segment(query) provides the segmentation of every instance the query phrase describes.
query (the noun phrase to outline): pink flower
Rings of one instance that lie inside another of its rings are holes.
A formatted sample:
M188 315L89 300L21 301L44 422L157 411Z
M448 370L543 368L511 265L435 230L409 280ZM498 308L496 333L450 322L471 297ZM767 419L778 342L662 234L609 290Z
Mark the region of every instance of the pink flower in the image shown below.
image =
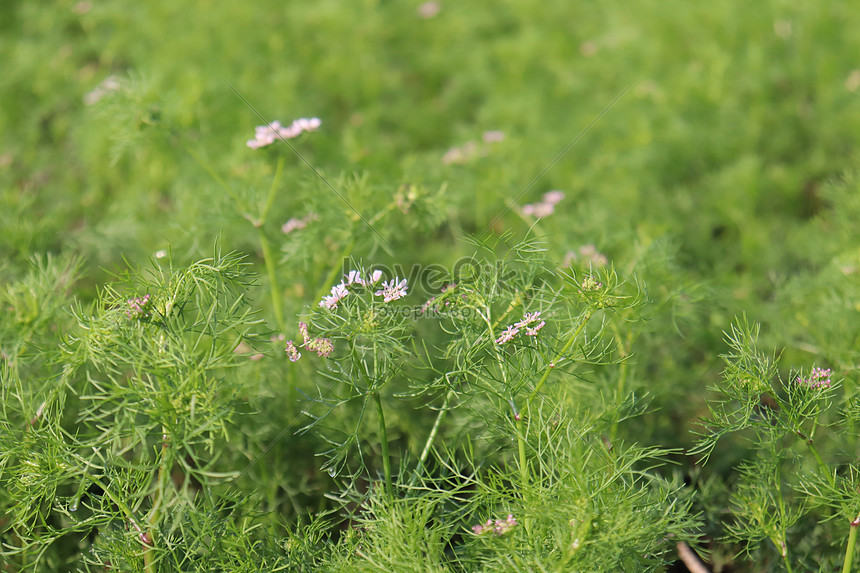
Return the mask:
M300 118L293 121L291 125L285 127L277 120L265 125L255 127L255 139L247 141L246 145L252 149L258 149L272 144L278 139L289 139L297 137L304 132L316 131L321 124L320 118Z
M281 228L281 229L284 234L288 234L294 231L304 229L310 222L318 219L318 216L314 213L310 213L300 219L294 217L288 220Z
M302 345L306 345L310 339L307 324L303 322L299 322L298 324L301 337L302 337Z
M524 214L533 216L539 218L544 218L554 213L554 205L547 203L540 202L533 204L528 204L523 206L522 210Z
M359 271L355 270L351 270L347 275L345 275L347 285L358 284L364 286L365 282L361 277Z
M525 332L527 336L537 336L538 332L542 329L545 324L545 321L541 321L540 323L535 326L531 327L526 327Z
M472 530L475 535L483 535L491 531L497 536L501 536L510 531L517 525L517 521L512 514L509 514L505 520L497 519L494 522L491 518L484 523L473 526Z
M332 287L330 296L325 296L320 302L318 306L330 309L337 308L338 303L349 294L349 292L345 284L341 283Z
M291 340L286 343L285 350L291 362L296 362L302 357L297 348L292 340Z
M439 3L434 1L429 1L424 3L419 6L417 12L420 17L426 19L432 18L436 16L440 11L441 7Z
M831 375L832 371L831 369L813 368L808 378L802 380L799 376L796 381L799 384L804 384L809 386L812 388L819 388L824 387L829 388L831 385Z
M561 191L557 190L553 190L548 192L543 195L543 202L552 205L556 205L565 198L565 193Z
M332 341L327 338L316 338L306 343L306 348L315 351L321 357L328 357L332 353L334 349Z
M151 316L150 303L150 295L147 294L142 297L137 297L127 300L127 303L129 307L126 311L126 315L130 318L134 318L139 319L148 318Z
M476 525L472 527L473 532L477 535L482 535L493 530L494 524L493 519L488 519L485 523Z
M540 320L541 311L529 313L524 315L522 320L514 325L518 328L529 326L532 323Z
M543 218L553 214L555 205L564 199L565 195L562 191L553 190L544 194L541 202L524 205L522 211L524 214L533 216L539 218Z
M513 325L509 325L506 329L502 334L495 342L500 345L510 341L519 333L519 328Z
M516 519L510 513L505 520L495 520L495 526L493 529L494 534L500 536L512 530L517 524Z
M398 276L394 280L383 283L383 288L375 293L376 296L383 296L384 303L387 303L401 298L407 296L407 279L400 280Z

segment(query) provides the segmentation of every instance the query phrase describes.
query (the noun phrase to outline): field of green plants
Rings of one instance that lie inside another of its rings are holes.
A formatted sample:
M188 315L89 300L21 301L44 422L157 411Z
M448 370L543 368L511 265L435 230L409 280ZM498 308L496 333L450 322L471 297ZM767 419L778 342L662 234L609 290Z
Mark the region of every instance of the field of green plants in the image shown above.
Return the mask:
M851 2L746 2L394 1L4 0L0 10L0 572L136 571L611 572L860 571L860 254L860 13Z

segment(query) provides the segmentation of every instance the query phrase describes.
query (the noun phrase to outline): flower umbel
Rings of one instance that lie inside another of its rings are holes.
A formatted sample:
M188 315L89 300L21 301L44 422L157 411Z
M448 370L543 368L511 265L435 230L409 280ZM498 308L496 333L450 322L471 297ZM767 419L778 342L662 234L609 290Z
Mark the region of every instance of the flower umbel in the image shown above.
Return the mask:
M127 300L128 308L125 312L128 317L140 320L141 319L149 318L151 315L150 294L147 294L142 297L137 297Z
M510 531L517 525L517 521L512 514L508 514L507 518L505 520L501 520L497 519L495 522L495 526L493 529L494 534L500 536Z
M320 301L319 306L330 309L337 308L338 303L349 294L349 292L345 284L341 283L332 287L330 296L326 296Z
M595 279L593 276L588 276L581 282L581 287L583 291L597 291L603 288L603 284Z
M383 283L383 288L375 293L376 296L383 296L383 301L387 303L401 298L407 296L407 280L405 279L400 280L398 276L394 280Z
M499 338L495 340L497 344L503 344L512 340L519 333L519 329L513 325L509 325Z
M829 388L831 385L831 377L832 369L824 369L816 367L812 369L809 377L804 379L798 377L796 381L799 384L804 384L809 386L812 388L823 388L821 387Z
M306 345L310 339L309 333L308 332L308 328L307 324L303 322L299 322L298 325L300 334L302 338L302 345Z
M472 531L477 535L482 535L489 532L493 530L494 524L493 519L488 519L485 523L476 525L472 527Z
M290 361L294 362L298 361L301 357L301 353L300 353L292 340L291 340L286 343L285 351L287 352Z
M278 120L274 121L267 125L259 126L255 127L255 138L247 141L246 145L252 149L258 149L272 144L278 139L289 139L297 137L304 132L316 131L321 124L321 120L315 117L313 118L300 118L293 121L291 125L287 126L283 126Z
M522 212L527 215L531 215L538 218L546 217L552 214L556 205L564 199L565 195L562 191L557 190L553 190L544 194L541 202L524 205L522 209Z
M500 337L496 341L497 344L503 344L512 340L517 336L521 329L524 329L527 336L537 336L538 332L544 327L545 321L541 320L541 311L534 312L525 314L520 321L507 327Z
M321 357L327 358L332 353L334 349L332 341L327 338L315 338L304 345L307 349L315 351Z
M507 518L503 520L499 519L494 520L490 519L483 523L473 526L472 530L475 535L483 535L492 531L495 536L500 536L510 531L517 525L517 521L512 514L508 514Z

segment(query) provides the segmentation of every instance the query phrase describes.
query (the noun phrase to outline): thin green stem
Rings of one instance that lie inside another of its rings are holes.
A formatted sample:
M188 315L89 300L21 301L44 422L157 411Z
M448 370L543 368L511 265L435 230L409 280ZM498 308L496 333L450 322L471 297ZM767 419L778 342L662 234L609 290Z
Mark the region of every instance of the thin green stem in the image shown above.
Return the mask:
M410 485L414 485L415 481L419 478L425 463L437 434L442 421L448 410L450 400L454 395L454 390L450 389L446 395L442 406L437 414L434 424L426 441L423 449L421 453L413 475L410 481Z
M275 174L265 203L258 219L254 224L257 230L268 278L272 301L273 310L277 325L283 334L286 330L286 325L283 314L281 298L282 294L277 277L275 262L271 247L265 234L264 227L269 213L277 193L277 189L283 172L284 159L282 155L278 161Z
M619 405L623 401L626 388L628 366L626 358L628 354L627 347L616 325L612 322L610 326L617 344L620 355L620 361L616 394L616 400ZM614 443L617 433L618 422L616 417L613 421L610 430L610 442Z
M271 248L263 230L264 225L275 199L279 183L283 172L284 159L282 155L278 161L275 174L272 181L267 198L259 217L256 221L249 218L257 230L267 272L272 299L273 310L279 329L285 332L285 323L283 315L281 300L281 293L275 270L275 263ZM241 210L242 206L238 196L228 184L205 162L190 148L186 147L186 151L197 161L234 201L236 208Z
M267 199L259 218L259 223L261 227L267 220L268 215L277 193L277 189L283 172L284 158L282 155L278 161L275 174L272 181Z
M269 281L273 310L277 324L283 334L286 330L286 325L283 313L281 299L281 292L277 278L275 263L271 248L261 226L257 230Z
M860 527L860 514L858 514L854 521L851 522L850 527L849 535L846 548L845 557L842 569L842 573L850 573L853 565L853 558L857 535L858 527Z
M771 536L771 540L780 552L787 572L792 573L786 542L785 528L781 527L779 540ZM776 490L776 499L780 517L780 525L782 526L786 520L785 502L781 490L777 485ZM781 469L778 464L775 469L775 483L779 484L782 482L781 477Z
M827 476L831 486L835 486L835 477L826 464L820 455L811 440L807 440L807 445L811 452L812 452L818 463L820 468Z
M793 571L790 562L788 558L788 553L786 548L784 542L782 542L783 546L780 548L784 564L787 572L790 573Z
M527 400L526 404L527 408L535 398L548 378L550 373L558 361L562 359L567 353L574 342L582 332L595 311L595 307L588 307L581 317L580 324L570 336L562 348L548 365L545 367L544 372Z
M526 434L520 426L523 419L522 413L517 413L515 410L513 413L517 429L516 433L518 442L518 455L521 484L524 492L529 480L526 454ZM504 364L496 339L494 331L493 324L490 320L490 309L486 308L486 313L479 313L487 326L490 337L491 344L497 361L502 378L504 387L510 389ZM513 411L513 396L511 396L511 403Z
M393 495L393 487L390 463L389 451L386 426L380 393L374 390L373 395L376 406L379 422L379 428L382 453L386 493L390 499Z
M804 442L815 458L821 471L827 476L830 486L835 486L835 475L826 464L814 445L812 437L806 435L797 429L796 433Z
M522 425L526 423L525 416L520 415L518 419L516 417L515 422L517 427L518 449L519 462L522 485L527 487L529 478L526 454L526 437L527 429Z

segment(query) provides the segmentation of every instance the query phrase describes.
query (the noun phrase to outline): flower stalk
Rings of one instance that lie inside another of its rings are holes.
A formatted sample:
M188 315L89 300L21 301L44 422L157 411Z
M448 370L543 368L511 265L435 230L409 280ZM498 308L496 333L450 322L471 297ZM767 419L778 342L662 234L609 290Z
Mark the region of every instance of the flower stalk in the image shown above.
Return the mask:
M850 523L849 537L847 543L844 561L842 569L842 573L851 573L853 562L853 557L855 548L858 529L860 526L860 514L858 514L856 518Z

